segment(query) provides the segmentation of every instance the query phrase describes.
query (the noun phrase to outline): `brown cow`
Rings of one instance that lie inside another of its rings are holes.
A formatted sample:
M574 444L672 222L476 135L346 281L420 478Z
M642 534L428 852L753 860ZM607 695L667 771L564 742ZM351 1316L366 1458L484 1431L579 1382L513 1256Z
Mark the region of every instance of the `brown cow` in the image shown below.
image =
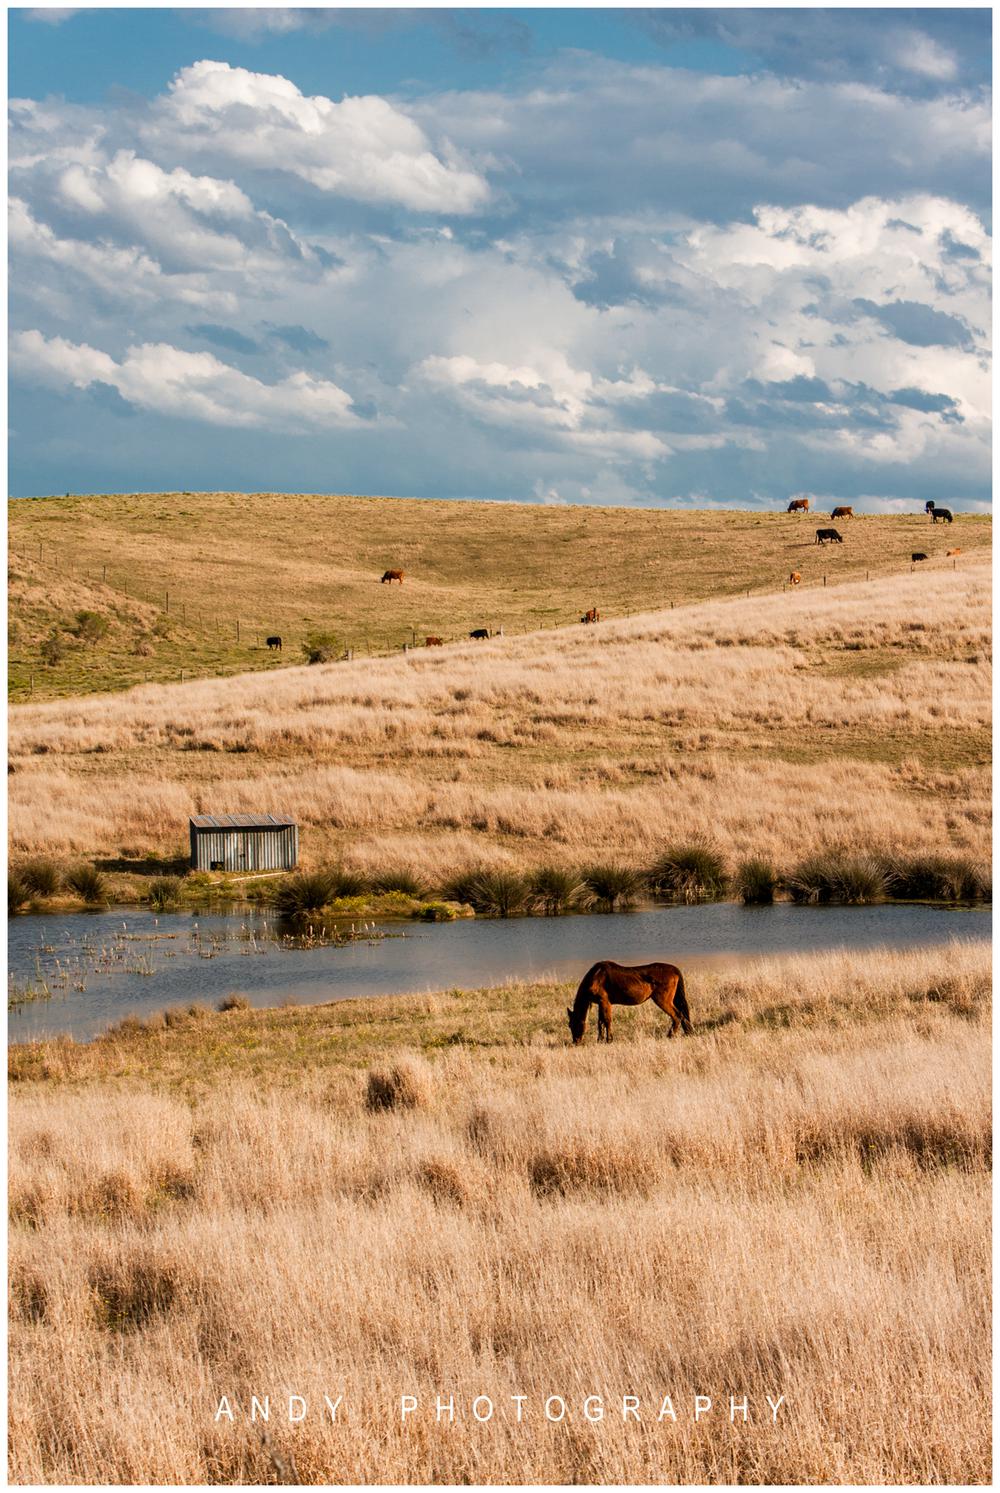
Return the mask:
M595 623L601 619L599 611L592 606L580 619L581 622L586 624Z
M841 519L849 517L853 517L853 508L849 506L837 506L831 513L831 519Z
M390 583L397 580L402 585L404 578L405 571L392 569L393 570L386 570L381 578L381 583Z
M800 512L808 513L809 509L810 501L808 497L800 499L793 499L788 503L787 513Z
M961 548L948 549L947 554L948 557L956 556L962 553Z
M801 577L800 573L796 571L792 571L789 576L789 584L794 586L801 584Z
M436 636L427 636L425 639L425 646L429 647L434 646L443 646L443 638Z

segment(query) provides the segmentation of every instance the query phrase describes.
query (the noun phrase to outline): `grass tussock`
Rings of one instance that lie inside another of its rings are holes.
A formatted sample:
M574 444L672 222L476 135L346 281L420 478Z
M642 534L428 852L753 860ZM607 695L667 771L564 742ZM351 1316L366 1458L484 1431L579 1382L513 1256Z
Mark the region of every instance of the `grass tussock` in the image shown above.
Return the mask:
M728 885L728 876L725 862L719 850L708 841L667 849L656 860L648 876L648 882L652 889L662 896L667 896L686 903L692 903L718 899L724 895Z
M170 876L159 876L153 878L150 882L147 895L150 907L158 911L169 910L177 906L180 898L182 883L180 877Z
M655 1011L619 1012L615 1045L570 1047L563 1029L566 986L523 987L281 1011L248 1010L86 1044L83 1066L20 1073L10 1100L11 1479L18 1483L271 1481L276 1463L242 1418L219 1433L203 1423L206 1379L247 1405L251 1394L298 1392L320 1407L332 1360L349 1409L335 1440L318 1414L295 1426L272 1416L272 1453L304 1483L333 1483L347 1465L359 1481L560 1483L988 1483L990 1172L989 947L984 942L902 954L823 955L688 974L696 1037L669 1043ZM693 1425L693 1395L786 1395L777 1435L764 1404L734 1441L726 1416ZM612 1407L627 1392L656 1411L668 1391L681 1415L668 1437L622 1424ZM485 1392L502 1408L523 1393L527 1423L472 1423L469 1405ZM567 1434L549 1435L541 1406L555 1392L569 1402ZM401 1392L420 1396L420 1419L404 1434L392 1411ZM597 1432L581 1420L582 1396L597 1392L609 1408ZM456 1423L434 1421L434 1396L455 1394ZM460 1028L483 1046L441 1042ZM906 1436L898 1435L900 1404L909 1405ZM862 1417L850 1389L866 1386Z
M765 859L751 858L739 863L732 880L732 890L744 905L772 905L780 883L778 875L772 863Z
M417 1057L403 1057L386 1069L371 1071L368 1076L365 1095L366 1106L370 1111L423 1108L429 1104L433 1090L431 1075L425 1063Z
M643 889L641 872L632 867L618 863L599 863L584 869L581 873L583 893L589 905L598 910L610 913L633 905L639 898Z
M35 857L21 863L17 866L15 874L31 895L37 897L50 897L58 894L62 887L62 878L58 864L47 857Z
M833 853L813 855L799 862L785 878L785 886L794 901L801 903L830 903L863 904L881 901L885 898L887 889L885 872L878 858L864 855L852 856Z
M108 879L92 865L84 864L70 868L66 875L65 882L67 889L91 906L105 905L109 899Z

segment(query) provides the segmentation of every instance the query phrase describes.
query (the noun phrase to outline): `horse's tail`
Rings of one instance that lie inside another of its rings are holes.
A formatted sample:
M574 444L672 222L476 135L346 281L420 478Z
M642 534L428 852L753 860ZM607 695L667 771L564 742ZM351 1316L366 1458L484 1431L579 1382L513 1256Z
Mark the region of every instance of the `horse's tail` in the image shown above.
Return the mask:
M683 1032L687 1035L692 1034L693 1030L685 990L683 974L678 970L678 978L673 1000L676 1011L681 1020Z

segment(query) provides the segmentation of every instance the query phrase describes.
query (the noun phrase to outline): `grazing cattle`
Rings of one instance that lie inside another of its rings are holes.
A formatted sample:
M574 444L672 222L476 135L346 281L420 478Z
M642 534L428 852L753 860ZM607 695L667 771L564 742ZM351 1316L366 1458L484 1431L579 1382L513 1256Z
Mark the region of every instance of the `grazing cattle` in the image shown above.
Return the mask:
M947 551L947 557L951 557L956 556L962 553L961 548L952 548Z
M477 628L479 629L472 630L469 635L470 639L489 639L491 635L489 629L485 628Z
M816 531L816 543L821 544L832 542L843 543L842 537L836 529L832 528L821 528Z
M949 523L953 523L953 513L949 510L935 507L931 511L932 522L936 524L939 520Z
M582 1041L591 1004L598 1006L598 1040L612 1041L611 1005L637 1006L650 999L671 1019L670 1038L680 1029L687 1035L693 1031L681 970L671 964L659 963L629 967L610 961L599 961L586 973L578 989L573 1007L566 1010L574 1046Z
M795 586L801 584L801 577L800 573L796 571L792 571L789 576L789 584Z
M269 650L273 650L282 651L282 640L280 636L271 636L266 639L266 645Z
M931 514L934 510L935 504L934 500L928 500L925 504L925 514Z
M832 511L830 515L832 519L844 519L849 517L853 518L853 508L850 506L838 506Z
M810 500L806 497L801 499L794 499L789 502L787 509L787 513L802 512L808 513Z
M386 570L381 578L381 583L390 583L397 580L402 585L405 572L401 570Z
M580 618L581 623L589 624L594 623L600 620L600 614L598 610L592 607Z
M443 638L436 636L427 636L425 639L425 646L429 647L434 646L443 646Z
M928 557L926 553L918 552L913 552L911 555L911 563L926 561Z

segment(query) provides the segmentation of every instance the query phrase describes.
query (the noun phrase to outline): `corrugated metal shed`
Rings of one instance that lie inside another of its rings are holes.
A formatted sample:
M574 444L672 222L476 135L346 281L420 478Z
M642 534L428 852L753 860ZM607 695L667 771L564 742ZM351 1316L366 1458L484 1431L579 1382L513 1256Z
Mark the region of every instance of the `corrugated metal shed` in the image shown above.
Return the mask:
M296 866L298 858L298 828L293 820L273 815L235 814L219 815L201 814L190 818L191 867L197 870L246 871L291 870Z

